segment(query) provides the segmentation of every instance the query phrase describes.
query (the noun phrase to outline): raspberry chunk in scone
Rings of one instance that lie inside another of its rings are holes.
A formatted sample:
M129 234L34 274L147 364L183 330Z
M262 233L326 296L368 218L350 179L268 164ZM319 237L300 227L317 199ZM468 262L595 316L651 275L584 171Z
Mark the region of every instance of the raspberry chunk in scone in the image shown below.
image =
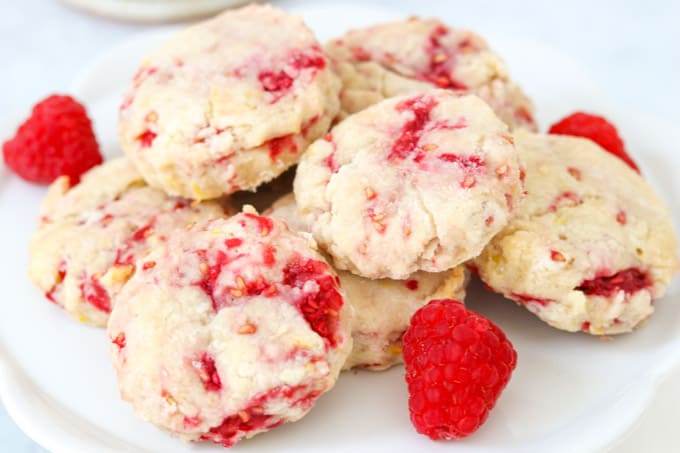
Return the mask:
M412 18L375 25L367 28L350 30L342 36L328 42L325 48L343 82L341 93L341 118L357 112L385 98L424 91L434 88L448 89L459 94L474 94L484 99L511 129L524 128L531 130L536 129L531 102L516 83L509 78L506 65L479 35L468 30L452 28L436 19Z
M132 81L120 108L119 119L119 136L122 148L138 167L148 184L172 194L194 199L212 199L241 190L253 190L261 184L273 179L297 162L309 143L326 133L339 108L338 95L340 84L317 40L301 19L269 6L252 5L239 9L231 9L211 19L186 28L148 55Z
M208 440L227 446L285 423L298 420L310 410L320 395L332 388L351 349L351 308L346 302L337 276L315 249L313 241L289 230L283 222L251 212L245 212L228 219L202 222L178 231L151 251L144 261L156 263L136 273L117 296L108 326L113 361L122 397L133 404L136 414L185 440Z
M526 186L528 193L516 216L489 244L475 262L480 277L489 287L524 306L550 325L568 331L583 331L597 335L630 332L650 317L654 311L654 300L663 296L673 276L678 272L677 241L668 208L625 160L616 158L591 140L563 135L544 135L519 133L515 135L517 148L526 167Z
M447 90L432 90L427 92L387 99L349 117L334 127L330 133L312 144L300 162L294 183L294 192L300 211L311 226L311 231L321 247L331 256L336 267L367 278L405 279L416 271L440 272L450 269L477 255L485 245L511 218L522 198L521 170L516 151L506 126L481 99L474 96L459 96Z

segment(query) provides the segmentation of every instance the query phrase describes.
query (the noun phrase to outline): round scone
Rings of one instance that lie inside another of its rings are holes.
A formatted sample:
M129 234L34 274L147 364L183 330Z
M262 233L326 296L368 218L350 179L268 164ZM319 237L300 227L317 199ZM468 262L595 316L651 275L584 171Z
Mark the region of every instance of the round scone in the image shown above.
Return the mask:
M310 410L320 395L332 388L352 346L350 328L352 312L340 288L336 274L313 247L313 241L289 230L282 222L246 211L229 219L204 222L177 233L167 242L156 247L146 258L141 271L134 275L119 294L108 325L112 356L122 398L132 403L138 416L186 440L209 440L227 446L287 422L298 420Z
M300 19L268 6L252 5L241 9L228 11L212 19L185 29L147 56L135 76L119 110L119 136L121 144L148 183L169 193L195 199L211 199L240 190L252 190L262 183L271 180L298 161L301 153L309 143L325 133L339 108L339 80L330 69L327 59L313 35Z
M436 19L411 18L350 31L341 37L330 41L325 48L343 82L341 97L341 117L361 110L387 97L423 91L435 87L453 90L459 93L476 94L490 104L498 116L512 128L536 129L531 102L516 83L509 79L506 65L479 35L467 30L450 28Z
M507 223L523 194L518 157L506 125L496 117L488 105L475 96L458 96L450 91L433 90L429 92L387 99L347 118L322 139L312 144L300 162L294 183L294 190L299 209L311 222L313 235L320 245L333 259L336 267L369 278L404 279L416 271L440 272L454 267L479 254L488 241Z
M94 168L84 175L80 183L70 188L68 176L59 178L50 187L41 207L38 228L30 243L29 276L36 286L43 291L48 299L60 306L70 315L78 320L100 326L105 325L111 309L113 297L136 270L136 260L155 244L163 241L177 229L182 229L193 222L229 215L219 204L212 202L193 204L186 200L167 196L164 192L148 187L127 158L117 158Z
M654 313L653 300L662 296L673 275L678 271L677 244L668 209L644 180L623 162L587 139L566 136L519 133L515 136L517 148L526 167L526 186L528 193L516 216L490 243L474 262L481 279L494 290L521 304L553 327L569 331L581 330L596 335L629 332Z
M354 309L352 324L353 349L345 364L344 369L359 367L375 370L382 370L403 362L401 351L401 338L408 327L413 313L433 299L444 298L453 298L459 301L464 301L467 276L464 266L459 266L448 271L438 273L416 272L404 280L393 280L387 279L373 280L354 275L346 271L338 271L341 285L347 295L347 301ZM284 220L292 230L300 232L309 232L310 228L298 213L294 195L288 194L275 202L267 213L272 217Z

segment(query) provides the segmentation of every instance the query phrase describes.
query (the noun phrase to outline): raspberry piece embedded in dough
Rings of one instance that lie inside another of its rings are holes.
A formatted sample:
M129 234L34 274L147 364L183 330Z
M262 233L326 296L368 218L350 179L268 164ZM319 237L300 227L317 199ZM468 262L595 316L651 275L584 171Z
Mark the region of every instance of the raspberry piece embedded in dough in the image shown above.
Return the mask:
M398 104L395 109L399 112L408 112L412 113L412 118L404 123L401 130L388 155L388 159L403 159L407 157L416 150L417 147L425 128L430 121L430 113L437 103L433 97L414 97L406 100ZM414 157L414 159L422 159L421 155Z
M316 285L318 290L302 297L297 301L297 305L312 328L319 335L328 340L331 346L336 346L337 341L334 334L337 330L338 324L337 312L343 307L343 298L335 288L339 283L338 278L328 274L327 269L328 265L323 261L308 259L306 260L295 260L289 263L284 269L284 284L302 289L310 283Z
M80 290L85 302L91 305L97 309L105 313L110 313L111 309L110 298L106 289L100 284L98 280L93 277L81 283Z
M211 391L219 391L222 387L221 380L215 366L215 359L208 354L204 352L199 359L192 362L198 373L200 378L203 383L206 390ZM112 342L116 343L114 338Z
M621 291L628 295L633 294L639 291L650 287L652 284L648 274L635 268L630 268L618 272L612 275L604 275L588 280L582 282L577 289L588 295L594 295L606 297L610 297Z

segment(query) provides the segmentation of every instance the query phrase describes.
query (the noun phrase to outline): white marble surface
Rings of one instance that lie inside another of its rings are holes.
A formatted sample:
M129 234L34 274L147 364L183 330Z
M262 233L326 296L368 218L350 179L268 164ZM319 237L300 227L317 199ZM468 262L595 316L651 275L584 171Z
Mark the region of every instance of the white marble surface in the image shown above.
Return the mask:
M676 107L680 101L680 37L680 3L673 0L613 1L573 0L569 2L482 0L463 2L362 0L368 2L401 8L407 14L436 15L455 25L468 27L482 32L491 31L541 40L564 51L591 68L596 78L605 89L611 102L623 109L650 113L680 122L680 110ZM20 2L6 2L0 17L0 61L4 62L0 76L0 117L27 110L38 100L53 92L65 91L81 67L121 39L150 27L113 22L71 11L55 0L24 0ZM680 447L680 432L676 427L677 409L680 405L680 369L662 382L652 405L635 427L611 450L618 453L679 451ZM45 452L17 429L0 405L0 450L14 453Z

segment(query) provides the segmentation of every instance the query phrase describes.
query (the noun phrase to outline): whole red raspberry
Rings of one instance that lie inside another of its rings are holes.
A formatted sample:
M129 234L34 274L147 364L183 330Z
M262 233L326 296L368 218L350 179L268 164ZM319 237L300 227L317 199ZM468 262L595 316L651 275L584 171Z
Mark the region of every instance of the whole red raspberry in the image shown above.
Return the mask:
M71 184L76 184L84 172L103 161L91 124L84 107L70 96L60 95L52 95L35 105L30 116L18 129L15 136L3 144L3 157L8 167L25 180L38 183L49 183L62 175L69 176Z
M435 440L444 439L457 439L470 435L482 425L508 382L516 365L517 355L512 345L501 330L489 320L474 312L467 310L460 302L446 299L431 301L415 313L403 338L403 351L409 395L409 405L411 420L417 431Z
M617 131L614 125L603 117L582 112L576 112L562 119L550 127L549 134L555 134L568 135L588 138L593 141L612 154L618 157L626 163L637 172L640 173L639 168L625 150L624 144Z

